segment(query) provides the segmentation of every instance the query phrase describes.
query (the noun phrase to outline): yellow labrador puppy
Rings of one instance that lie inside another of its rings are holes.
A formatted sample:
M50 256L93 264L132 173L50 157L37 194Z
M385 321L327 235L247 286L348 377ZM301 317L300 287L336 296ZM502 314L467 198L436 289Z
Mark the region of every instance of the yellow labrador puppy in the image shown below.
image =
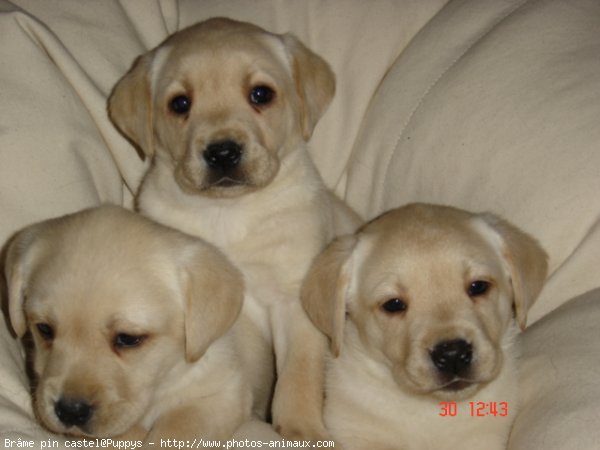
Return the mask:
M8 244L5 265L9 294L9 316L16 335L23 336L29 329L34 341L33 367L37 377L34 393L34 409L39 421L52 431L77 436L130 438L159 445L161 439L229 438L240 424L250 418L252 410L264 416L268 397L269 361L248 359L250 346L261 345L260 337L249 324L236 320L242 307L243 281L241 274L216 248L197 239L154 223L141 216L117 207L105 206L33 225L19 232Z
M303 286L303 302L311 318L331 340L333 357L329 363L326 386L325 422L333 436L346 449L504 449L517 406L515 356L511 344L515 331L512 308L521 327L525 327L527 311L540 291L546 275L546 254L532 238L506 222L490 214L474 214L448 207L416 204L390 211L364 226L359 232L336 240L318 257Z
M162 223L212 242L225 252L244 273L247 289L243 315L252 319L272 342L276 356L278 378L273 401L273 421L276 429L289 438L323 439L321 376L326 342L303 311L299 297L301 282L312 260L337 232L335 224L342 224L349 233L358 221L355 215L326 189L306 150L306 143L334 94L334 76L327 64L290 34L276 35L250 24L224 19L211 19L176 33L155 49L138 58L131 69L117 84L109 100L109 113L116 126L151 159L150 166L137 195L137 207L143 213Z

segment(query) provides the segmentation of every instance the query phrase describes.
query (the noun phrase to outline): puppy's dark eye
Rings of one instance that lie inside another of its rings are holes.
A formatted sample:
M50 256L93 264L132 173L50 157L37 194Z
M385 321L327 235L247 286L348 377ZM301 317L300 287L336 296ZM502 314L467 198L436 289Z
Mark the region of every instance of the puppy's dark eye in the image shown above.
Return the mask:
M470 297L477 297L481 296L485 294L489 291L491 285L489 282L481 280L478 280L471 282L467 289L467 292Z
M270 104L273 100L275 96L275 92L269 87L264 85L260 85L252 88L249 95L249 100L251 104L258 106L264 106Z
M38 323L37 325L36 323L36 328L39 334L43 340L48 341L52 341L54 338L54 330L49 324L45 323Z
M382 309L388 313L394 314L401 313L407 310L408 306L404 301L398 298L394 298L389 300L382 304Z
M113 343L114 347L118 349L131 348L139 346L145 340L146 336L142 335L131 335L123 333L118 333L114 338Z
M169 102L169 107L171 111L178 115L183 115L188 113L191 108L192 102L188 96L184 95L178 95L171 99L170 104Z

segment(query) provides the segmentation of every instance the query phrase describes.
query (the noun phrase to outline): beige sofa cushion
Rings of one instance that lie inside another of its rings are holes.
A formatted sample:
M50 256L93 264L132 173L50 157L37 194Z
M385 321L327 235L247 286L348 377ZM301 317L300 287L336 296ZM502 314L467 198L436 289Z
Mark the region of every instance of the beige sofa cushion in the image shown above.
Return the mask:
M512 431L509 448L513 450L530 450L534 449L553 450L590 450L598 447L600 440L600 391L598 359L600 343L600 288L566 303L533 325L521 338L520 386L522 407L518 414Z
M370 217L388 208L415 201L451 204L473 210L491 210L504 216L540 239L550 256L550 273L547 285L530 313L530 321L536 320L568 299L600 286L599 268L600 264L600 83L600 3L593 0L558 1L554 0L526 1L469 0L449 3L417 36L395 62L374 98L356 141L348 173L347 198L364 214Z

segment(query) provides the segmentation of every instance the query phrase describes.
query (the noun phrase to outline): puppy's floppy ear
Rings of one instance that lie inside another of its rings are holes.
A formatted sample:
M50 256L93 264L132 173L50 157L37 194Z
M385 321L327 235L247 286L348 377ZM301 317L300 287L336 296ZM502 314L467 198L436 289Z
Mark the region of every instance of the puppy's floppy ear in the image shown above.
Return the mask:
M197 242L192 256L188 261L184 270L185 317L184 321L185 331L185 345L186 359L190 362L198 360L213 342L227 332L236 320L242 308L244 293L244 284L242 274L227 259L219 250L203 242Z
M313 322L320 330L330 338L332 352L337 358L341 349L346 311L348 289L351 277L352 263L352 253L357 241L355 235L348 235L336 239L316 258L305 279L302 287L301 296L302 303L306 311Z
M492 214L487 213L480 216L502 238L501 253L508 266L512 283L516 318L521 329L525 329L528 311L535 301L543 286L548 270L547 255L536 239L504 220Z
M38 228L34 225L20 231L11 238L8 242L4 252L5 257L4 262L4 268L8 291L8 312L11 325L17 337L22 337L25 333L27 329L27 325L24 310L24 305L26 294L27 283L30 275L33 256L35 252L33 248L33 242L37 233Z
M152 126L152 96L150 78L150 68L153 57L153 51L137 58L132 67L118 82L113 89L108 101L108 108L109 116L117 128L143 151L145 155L151 158L154 152Z
M291 58L292 70L297 91L301 104L301 128L304 140L308 141L312 135L315 125L324 113L335 94L335 76L327 63L319 56L308 49L294 36L290 34L284 34L282 39Z

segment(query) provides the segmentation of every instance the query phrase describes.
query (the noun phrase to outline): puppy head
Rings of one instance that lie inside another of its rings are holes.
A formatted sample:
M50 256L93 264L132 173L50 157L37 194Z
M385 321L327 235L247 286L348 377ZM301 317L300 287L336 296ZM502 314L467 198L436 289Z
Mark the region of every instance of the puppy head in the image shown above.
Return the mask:
M158 164L166 165L184 191L208 196L233 197L260 188L270 183L278 172L281 159L301 142L309 139L314 127L333 97L335 86L334 76L327 64L290 34L276 35L250 24L224 19L211 19L176 33L155 49L137 59L132 68L116 85L109 100L109 114L116 126Z
M503 347L507 340L514 310L521 327L525 327L527 311L541 289L547 271L546 254L532 238L492 214L477 215L447 207L427 205L411 205L386 213L368 224L354 236L346 236L335 241L317 258L304 283L301 300L313 321L331 339L334 356L340 353L345 331L356 335L371 357L389 368L398 385L409 392L445 398L466 398L498 376L503 360Z
M41 422L53 432L99 437L116 436L126 431L141 420L169 371L199 359L212 342L228 330L241 310L243 291L241 275L216 248L116 207L102 207L34 225L19 232L11 241L7 250L6 270L9 292L9 315L15 332L20 336L30 330L34 344L33 366L37 377L34 395L34 409Z

